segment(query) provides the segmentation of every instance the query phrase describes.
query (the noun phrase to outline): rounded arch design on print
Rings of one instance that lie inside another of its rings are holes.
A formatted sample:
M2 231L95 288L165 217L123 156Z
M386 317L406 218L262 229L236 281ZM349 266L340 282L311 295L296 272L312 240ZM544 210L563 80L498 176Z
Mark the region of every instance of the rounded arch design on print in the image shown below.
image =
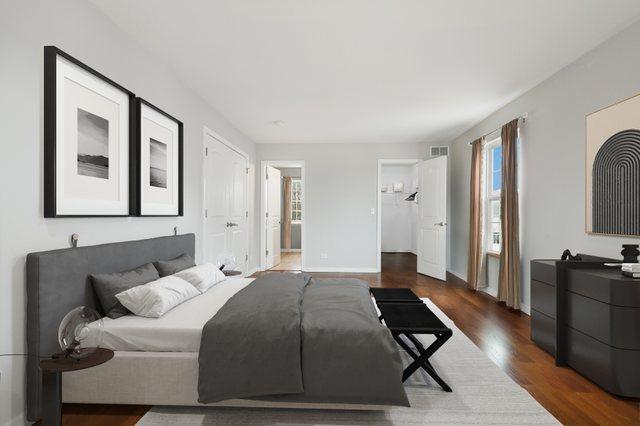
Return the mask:
M628 129L615 134L605 141L598 151L593 163L592 176L592 209L593 233L625 235L640 235L640 129Z

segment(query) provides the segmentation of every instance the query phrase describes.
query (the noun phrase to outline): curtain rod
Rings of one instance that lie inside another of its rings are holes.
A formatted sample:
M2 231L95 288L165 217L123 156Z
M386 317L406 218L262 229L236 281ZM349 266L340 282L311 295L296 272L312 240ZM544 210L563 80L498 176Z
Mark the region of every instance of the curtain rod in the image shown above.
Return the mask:
M481 136L481 138L484 138L489 135L496 132L502 128L504 126L501 126ZM523 123L526 122L527 116L528 118L528 112L527 114L526 112L516 118L519 120L522 120ZM468 142L468 144L470 147L473 143L473 141Z

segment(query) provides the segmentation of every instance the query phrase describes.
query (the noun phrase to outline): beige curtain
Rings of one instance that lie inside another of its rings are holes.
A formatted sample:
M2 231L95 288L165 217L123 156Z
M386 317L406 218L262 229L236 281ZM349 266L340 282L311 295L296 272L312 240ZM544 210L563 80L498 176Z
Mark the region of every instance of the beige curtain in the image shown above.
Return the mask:
M291 177L287 176L283 178L284 182L284 207L283 211L284 225L284 249L291 249L291 196L292 198L291 189Z
M480 273L482 269L482 264L483 252L482 247L483 243L482 220L482 206L483 202L482 195L482 154L484 138L476 139L472 144L471 174L470 179L470 214L469 237L468 260L467 280L469 287L475 290L480 289Z
M502 141L502 175L501 208L502 246L500 261L498 299L506 303L507 307L515 309L520 309L520 279L521 275L519 241L519 211L517 169L517 152L518 120L515 119L502 127L501 137Z

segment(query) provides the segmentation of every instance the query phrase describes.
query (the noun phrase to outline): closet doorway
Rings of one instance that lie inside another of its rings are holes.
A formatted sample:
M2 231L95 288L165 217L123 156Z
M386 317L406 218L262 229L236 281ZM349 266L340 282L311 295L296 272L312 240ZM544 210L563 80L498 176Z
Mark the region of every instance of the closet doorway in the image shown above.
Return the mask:
M385 264L411 265L412 269L416 265L418 226L418 199L416 194L419 189L419 159L391 159L387 160L379 160L378 169L378 271L382 271Z
M304 215L305 207L304 198L305 194L304 161L262 161L262 215L261 228L262 262L263 270L282 271L302 271L304 264Z

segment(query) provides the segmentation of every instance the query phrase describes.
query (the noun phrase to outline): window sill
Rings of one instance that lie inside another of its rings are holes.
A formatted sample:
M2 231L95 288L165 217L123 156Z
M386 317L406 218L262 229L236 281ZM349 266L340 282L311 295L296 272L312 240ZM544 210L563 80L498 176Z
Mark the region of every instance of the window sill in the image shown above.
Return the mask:
M498 252L490 251L486 251L487 255L496 258L500 258L500 255L502 255Z

